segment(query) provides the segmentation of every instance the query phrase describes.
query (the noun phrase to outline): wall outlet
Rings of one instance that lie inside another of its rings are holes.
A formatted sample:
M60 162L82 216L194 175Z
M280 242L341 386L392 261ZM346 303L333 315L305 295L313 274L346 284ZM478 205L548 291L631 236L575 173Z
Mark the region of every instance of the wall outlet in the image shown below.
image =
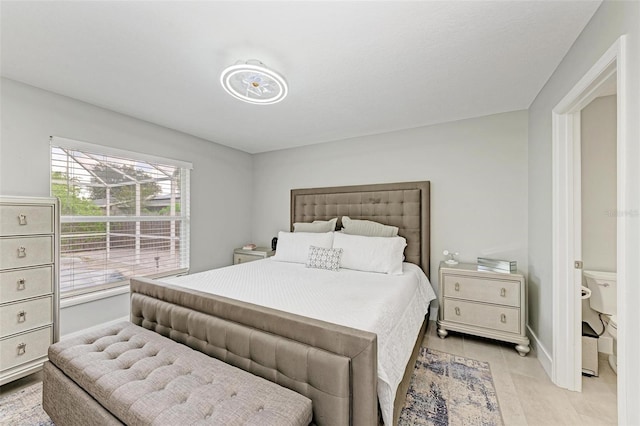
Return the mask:
M613 355L613 339L612 337L607 335L603 335L598 338L598 352L611 355L612 353Z

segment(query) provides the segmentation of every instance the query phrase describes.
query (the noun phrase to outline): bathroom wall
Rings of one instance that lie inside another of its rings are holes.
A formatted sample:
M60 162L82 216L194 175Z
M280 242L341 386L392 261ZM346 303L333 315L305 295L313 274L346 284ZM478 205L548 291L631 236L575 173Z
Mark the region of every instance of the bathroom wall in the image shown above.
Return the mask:
M616 272L616 209L617 199L616 194L617 186L616 182L617 170L616 160L617 148L616 94L597 98L581 111L581 132L582 228L582 258L585 270ZM583 321L587 321L597 333L603 329L597 313L590 308L588 300L584 300L582 310Z
M582 258L585 270L598 270L612 272L616 271L616 136L616 95L597 98L581 111L582 198Z

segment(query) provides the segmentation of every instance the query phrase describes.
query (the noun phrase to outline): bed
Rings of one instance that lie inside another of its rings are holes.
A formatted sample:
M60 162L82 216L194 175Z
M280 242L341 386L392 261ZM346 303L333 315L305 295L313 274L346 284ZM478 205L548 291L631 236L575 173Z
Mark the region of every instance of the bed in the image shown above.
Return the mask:
M429 277L429 182L405 182L401 183L291 190L291 227L296 222L310 222L338 217L338 230L343 215L355 219L366 219L398 227L398 234L406 238L404 273L399 277L345 270L336 275L350 284L327 282L327 275L306 268L269 259L162 281L132 279L132 321L217 358L301 393L313 401L315 424L378 425L380 414L387 424L396 423L402 407L415 361L426 327L428 303L434 296L428 280L420 283L421 277ZM349 291L366 292L367 286L381 290L368 306L348 305ZM336 296L341 289L347 292L324 304L319 300L324 288ZM395 293L388 289L406 286L408 293ZM304 294L296 296L302 287L310 289ZM375 313L366 314L372 306L378 306ZM392 286L383 280L392 280Z

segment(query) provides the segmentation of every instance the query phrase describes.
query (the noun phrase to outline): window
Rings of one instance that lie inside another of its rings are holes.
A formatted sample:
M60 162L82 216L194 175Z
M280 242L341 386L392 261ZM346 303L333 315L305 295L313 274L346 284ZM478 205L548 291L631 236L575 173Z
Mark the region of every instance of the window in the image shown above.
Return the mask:
M128 284L128 279L134 276L161 277L186 272L189 267L189 181L191 165L184 162L114 149L56 137L51 137L51 194L61 200L60 292L65 297Z

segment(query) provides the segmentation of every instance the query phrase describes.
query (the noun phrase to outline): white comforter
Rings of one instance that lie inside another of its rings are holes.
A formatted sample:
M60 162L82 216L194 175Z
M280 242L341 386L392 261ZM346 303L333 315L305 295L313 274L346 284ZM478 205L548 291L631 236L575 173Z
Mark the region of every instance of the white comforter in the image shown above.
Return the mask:
M302 264L281 262L269 259L163 280L168 283L219 295L375 333L378 337L378 395L385 424L392 424L393 404L397 387L401 381L418 333L431 300L435 299L435 295L427 277L418 266L404 262L402 275L390 275L342 269L338 272L307 268Z

